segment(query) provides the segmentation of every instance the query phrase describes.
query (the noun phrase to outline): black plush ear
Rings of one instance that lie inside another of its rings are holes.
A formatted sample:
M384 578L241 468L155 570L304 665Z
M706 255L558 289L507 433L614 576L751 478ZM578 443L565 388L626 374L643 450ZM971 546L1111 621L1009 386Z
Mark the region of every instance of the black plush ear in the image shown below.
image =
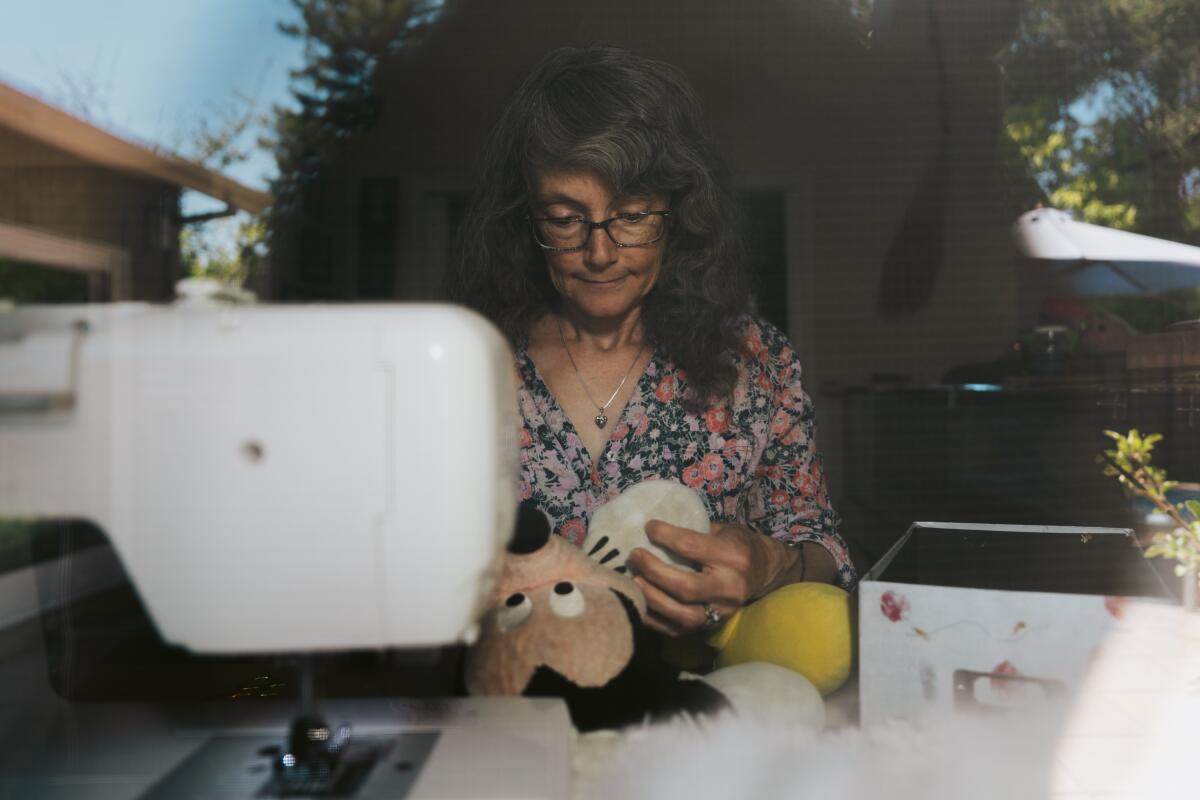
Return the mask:
M632 601L614 590L624 609L632 627L634 644L631 660L623 670L605 685L598 687L581 687L554 670L544 666L538 668L523 693L528 696L558 696L565 700L574 725L582 732L605 728L613 728L641 722L647 719L662 720L683 712L699 715L715 713L729 706L725 697L713 687L699 680L680 680L678 669L662 661L659 652L659 636L643 623Z
M524 501L518 507L517 519L514 532L507 546L508 552L515 555L525 555L535 552L545 546L551 534L551 530L549 521L543 512L531 501Z

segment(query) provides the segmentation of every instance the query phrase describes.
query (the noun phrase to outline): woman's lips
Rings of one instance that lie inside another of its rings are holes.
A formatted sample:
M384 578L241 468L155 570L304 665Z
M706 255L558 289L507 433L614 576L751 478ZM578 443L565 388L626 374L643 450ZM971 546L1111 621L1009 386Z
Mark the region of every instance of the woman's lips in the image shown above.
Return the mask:
M617 277L603 280L579 277L579 280L584 283L597 288L603 288L615 286L623 282L629 275L622 275Z

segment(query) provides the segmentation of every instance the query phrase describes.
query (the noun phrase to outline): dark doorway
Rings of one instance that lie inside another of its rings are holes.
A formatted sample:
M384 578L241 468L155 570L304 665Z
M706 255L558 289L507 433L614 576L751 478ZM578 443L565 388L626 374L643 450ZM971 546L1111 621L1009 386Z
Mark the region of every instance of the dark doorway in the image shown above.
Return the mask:
M398 187L396 178L367 178L362 181L360 188L359 219L359 245L357 298L368 300L392 299L395 294L395 277L397 202Z
M785 194L779 191L749 191L741 193L745 217L744 229L748 253L748 265L754 307L757 313L785 333L789 331L785 215Z

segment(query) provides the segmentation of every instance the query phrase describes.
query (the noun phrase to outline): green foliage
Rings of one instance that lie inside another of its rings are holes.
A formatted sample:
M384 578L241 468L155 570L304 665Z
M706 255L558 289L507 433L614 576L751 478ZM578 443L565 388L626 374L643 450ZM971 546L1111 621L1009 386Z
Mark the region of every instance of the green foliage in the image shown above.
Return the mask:
M191 158L209 169L220 172L230 167L244 162L252 156L255 147L264 144L263 133L271 123L271 114L261 111L256 95L236 93L231 104L210 110L199 117L182 148Z
M1130 325L1135 330L1142 333L1162 331L1172 323L1200 319L1200 288L1191 288L1162 293L1151 299L1136 295L1088 299L1089 310L1096 314L1112 314Z
M1136 428L1125 434L1109 431L1103 433L1116 443L1115 449L1103 451L1100 461L1105 464L1104 475L1116 478L1128 492L1151 501L1158 510L1169 516L1176 526L1172 531L1156 533L1146 552L1147 557L1163 557L1173 559L1177 562L1175 570L1177 575L1200 572L1200 502L1191 499L1177 504L1168 500L1167 493L1179 483L1167 479L1165 471L1152 465L1151 455L1155 445L1164 438L1159 434L1141 435Z
M1053 207L1073 211L1084 221L1130 231L1137 227L1137 206L1128 200L1141 192L1135 178L1104 166L1105 156L1094 137L1081 129L1080 125L1072 116L1056 117L1054 105L1042 98L1028 105L1009 107L1005 117L1005 133Z
M44 303L81 303L89 301L88 278L84 273L50 268L0 259L0 299L10 300L19 304Z
M1182 240L1200 240L1200 4L1194 0L1028 0L1017 39L1000 58L1011 102L1005 113L1005 138L1015 147L1051 205L1074 211L1085 221Z
M180 233L181 260L185 271L190 277L208 278L236 286L242 286L265 257L265 223L261 218L241 212L232 242L220 239L216 234L186 226Z
M231 218L217 218L184 225L180 232L180 254L185 273L192 277L203 277L240 287L252 276L265 257L265 225L260 217L243 211ZM270 116L261 112L254 96L237 94L229 106L203 114L181 148L191 159L212 170L220 172L248 160L252 155L254 146L267 144L260 134L270 124Z

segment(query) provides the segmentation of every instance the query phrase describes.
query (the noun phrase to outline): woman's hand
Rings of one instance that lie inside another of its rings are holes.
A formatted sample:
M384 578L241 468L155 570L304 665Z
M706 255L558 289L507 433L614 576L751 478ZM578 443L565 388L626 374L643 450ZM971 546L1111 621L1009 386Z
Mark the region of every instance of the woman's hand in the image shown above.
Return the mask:
M700 572L692 572L666 564L644 549L636 548L630 553L627 563L636 581L645 594L650 613L646 622L652 627L671 636L714 625L706 612L706 606L724 619L746 604L783 585L802 579L803 561L800 551L739 524L715 523L708 535L653 519L644 528L651 542L697 564Z

